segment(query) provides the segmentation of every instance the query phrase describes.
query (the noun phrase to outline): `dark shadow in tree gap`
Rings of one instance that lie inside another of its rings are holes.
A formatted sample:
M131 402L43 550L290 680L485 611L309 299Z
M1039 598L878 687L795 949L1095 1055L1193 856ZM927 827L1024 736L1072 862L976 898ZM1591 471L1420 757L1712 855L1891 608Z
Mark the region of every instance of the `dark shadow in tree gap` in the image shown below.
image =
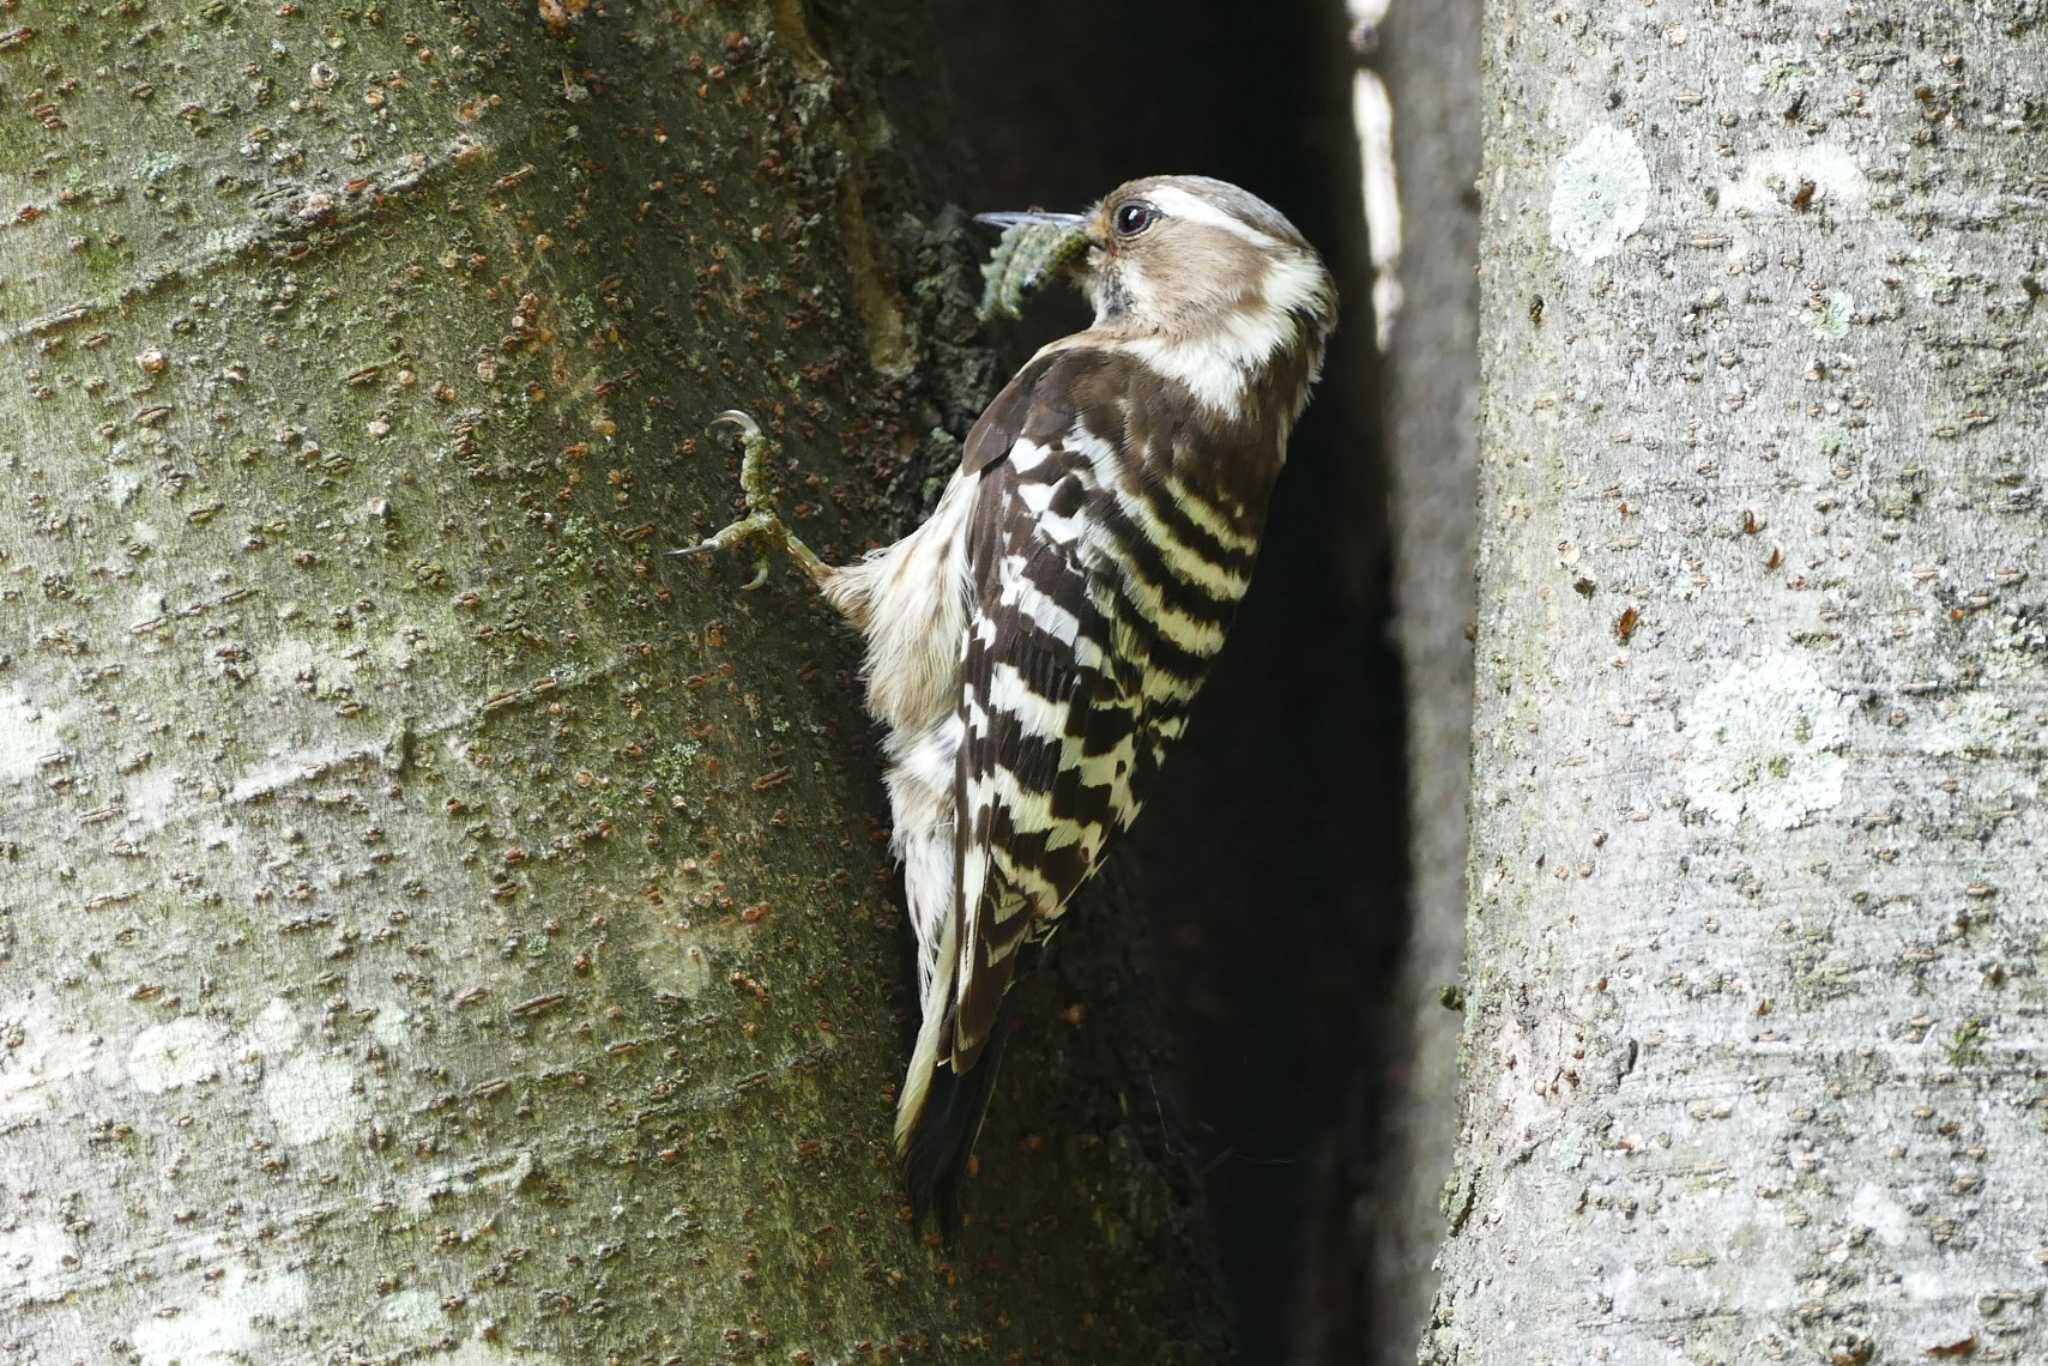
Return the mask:
M1278 205L1324 252L1343 292L1344 320L1319 391L1293 440L1254 584L1184 740L1121 860L1136 903L1148 909L1164 994L1186 1061L1185 1076L1133 1078L1130 1095L1155 1099L1166 1137L1200 1179L1245 1363L1284 1361L1299 1344L1356 1342L1366 1331L1361 1256L1347 1229L1368 1154L1378 1006L1406 933L1404 713L1389 618L1384 476L1371 400L1376 362L1350 100L1352 66L1341 3L1165 5L1134 0L1059 0L1036 6L940 6L937 12L966 178L947 196L967 211L1080 207L1126 178L1164 172L1208 173L1243 185ZM1077 299L1036 304L1006 360L1086 322ZM1006 1114L999 1094L983 1147L1032 1130L1032 1117ZM1012 1068L1030 1067L1030 1043L1020 1037ZM1065 935L1090 933L1087 905Z

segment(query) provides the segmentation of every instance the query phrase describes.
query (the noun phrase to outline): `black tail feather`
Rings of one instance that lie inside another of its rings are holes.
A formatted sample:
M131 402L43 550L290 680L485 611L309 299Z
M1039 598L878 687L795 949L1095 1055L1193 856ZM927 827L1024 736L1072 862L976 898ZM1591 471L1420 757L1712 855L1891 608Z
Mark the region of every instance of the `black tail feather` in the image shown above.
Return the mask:
M943 1063L934 1070L924 1108L909 1138L903 1157L904 1175L913 1211L913 1228L921 1227L926 1216L935 1213L945 1242L953 1243L960 1226L962 1188L970 1158L992 1095L1008 1035L1007 1027L999 1022L974 1066L963 1075Z

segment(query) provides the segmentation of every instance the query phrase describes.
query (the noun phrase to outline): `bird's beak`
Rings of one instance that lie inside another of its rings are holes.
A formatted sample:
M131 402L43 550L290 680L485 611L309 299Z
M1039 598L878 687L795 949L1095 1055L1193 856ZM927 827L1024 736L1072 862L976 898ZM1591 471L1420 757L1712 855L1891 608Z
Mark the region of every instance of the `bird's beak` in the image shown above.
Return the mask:
M976 215L975 222L1004 230L1002 241L994 250L983 272L984 289L977 315L982 319L1020 317L1023 298L1053 275L1071 270L1076 277L1086 276L1091 266L1085 259L1092 245L1087 234L1088 219L1082 215L1030 211L1017 213L992 213Z
M975 215L974 222L1006 230L1016 226L1034 224L1080 228L1086 223L1085 215L1028 211L1027 212L987 213Z

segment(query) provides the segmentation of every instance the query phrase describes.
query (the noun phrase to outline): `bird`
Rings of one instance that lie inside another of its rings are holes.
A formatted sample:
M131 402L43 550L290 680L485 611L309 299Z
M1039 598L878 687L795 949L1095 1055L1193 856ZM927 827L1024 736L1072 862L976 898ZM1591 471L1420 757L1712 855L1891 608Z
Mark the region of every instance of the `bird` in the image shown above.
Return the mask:
M898 1099L894 1135L916 1229L934 1213L948 1242L960 1226L962 1189L1008 1035L998 1015L1025 944L1045 939L1139 808L1176 741L1251 579L1274 486L1337 320L1337 290L1318 253L1279 210L1235 184L1191 174L1129 180L1082 213L979 214L981 223L1047 239L1039 258L1056 264L1092 305L1091 324L1038 350L989 404L965 437L960 462L927 518L905 537L844 566L828 566L783 523L764 467L768 441L755 419L736 409L717 418L740 434L747 515L679 555L756 543L756 588L781 548L864 640L865 705L884 733L885 782L916 953L921 1022Z

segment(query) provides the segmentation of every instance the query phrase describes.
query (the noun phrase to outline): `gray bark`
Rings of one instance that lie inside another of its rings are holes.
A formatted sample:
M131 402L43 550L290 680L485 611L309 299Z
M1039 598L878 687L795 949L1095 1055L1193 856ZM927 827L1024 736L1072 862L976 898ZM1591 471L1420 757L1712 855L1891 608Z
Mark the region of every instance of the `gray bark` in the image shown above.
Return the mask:
M1471 946L1462 1125L1441 1296L1424 1359L1461 1362L2038 1361L2048 1357L2048 1110L2042 778L2047 647L2041 493L2048 439L2048 36L2033 5L1538 5L1496 0L1485 27L1488 128L1482 191L1482 440Z
M722 407L748 408L779 438L786 500L820 549L842 556L899 527L985 389L961 219L897 188L921 154L896 143L871 94L915 27L822 43L801 6L286 4L207 0L94 9L27 2L0 38L0 357L0 1218L0 1356L22 1360L869 1361L976 1351L1028 1361L1217 1361L1219 1326L1182 1199L1101 1041L1130 1039L1133 1013L1102 974L1037 989L957 1250L910 1236L886 1148L907 994L868 722L858 713L851 644L786 574L757 596L737 592L744 566L660 559L732 515L735 463L703 426Z

